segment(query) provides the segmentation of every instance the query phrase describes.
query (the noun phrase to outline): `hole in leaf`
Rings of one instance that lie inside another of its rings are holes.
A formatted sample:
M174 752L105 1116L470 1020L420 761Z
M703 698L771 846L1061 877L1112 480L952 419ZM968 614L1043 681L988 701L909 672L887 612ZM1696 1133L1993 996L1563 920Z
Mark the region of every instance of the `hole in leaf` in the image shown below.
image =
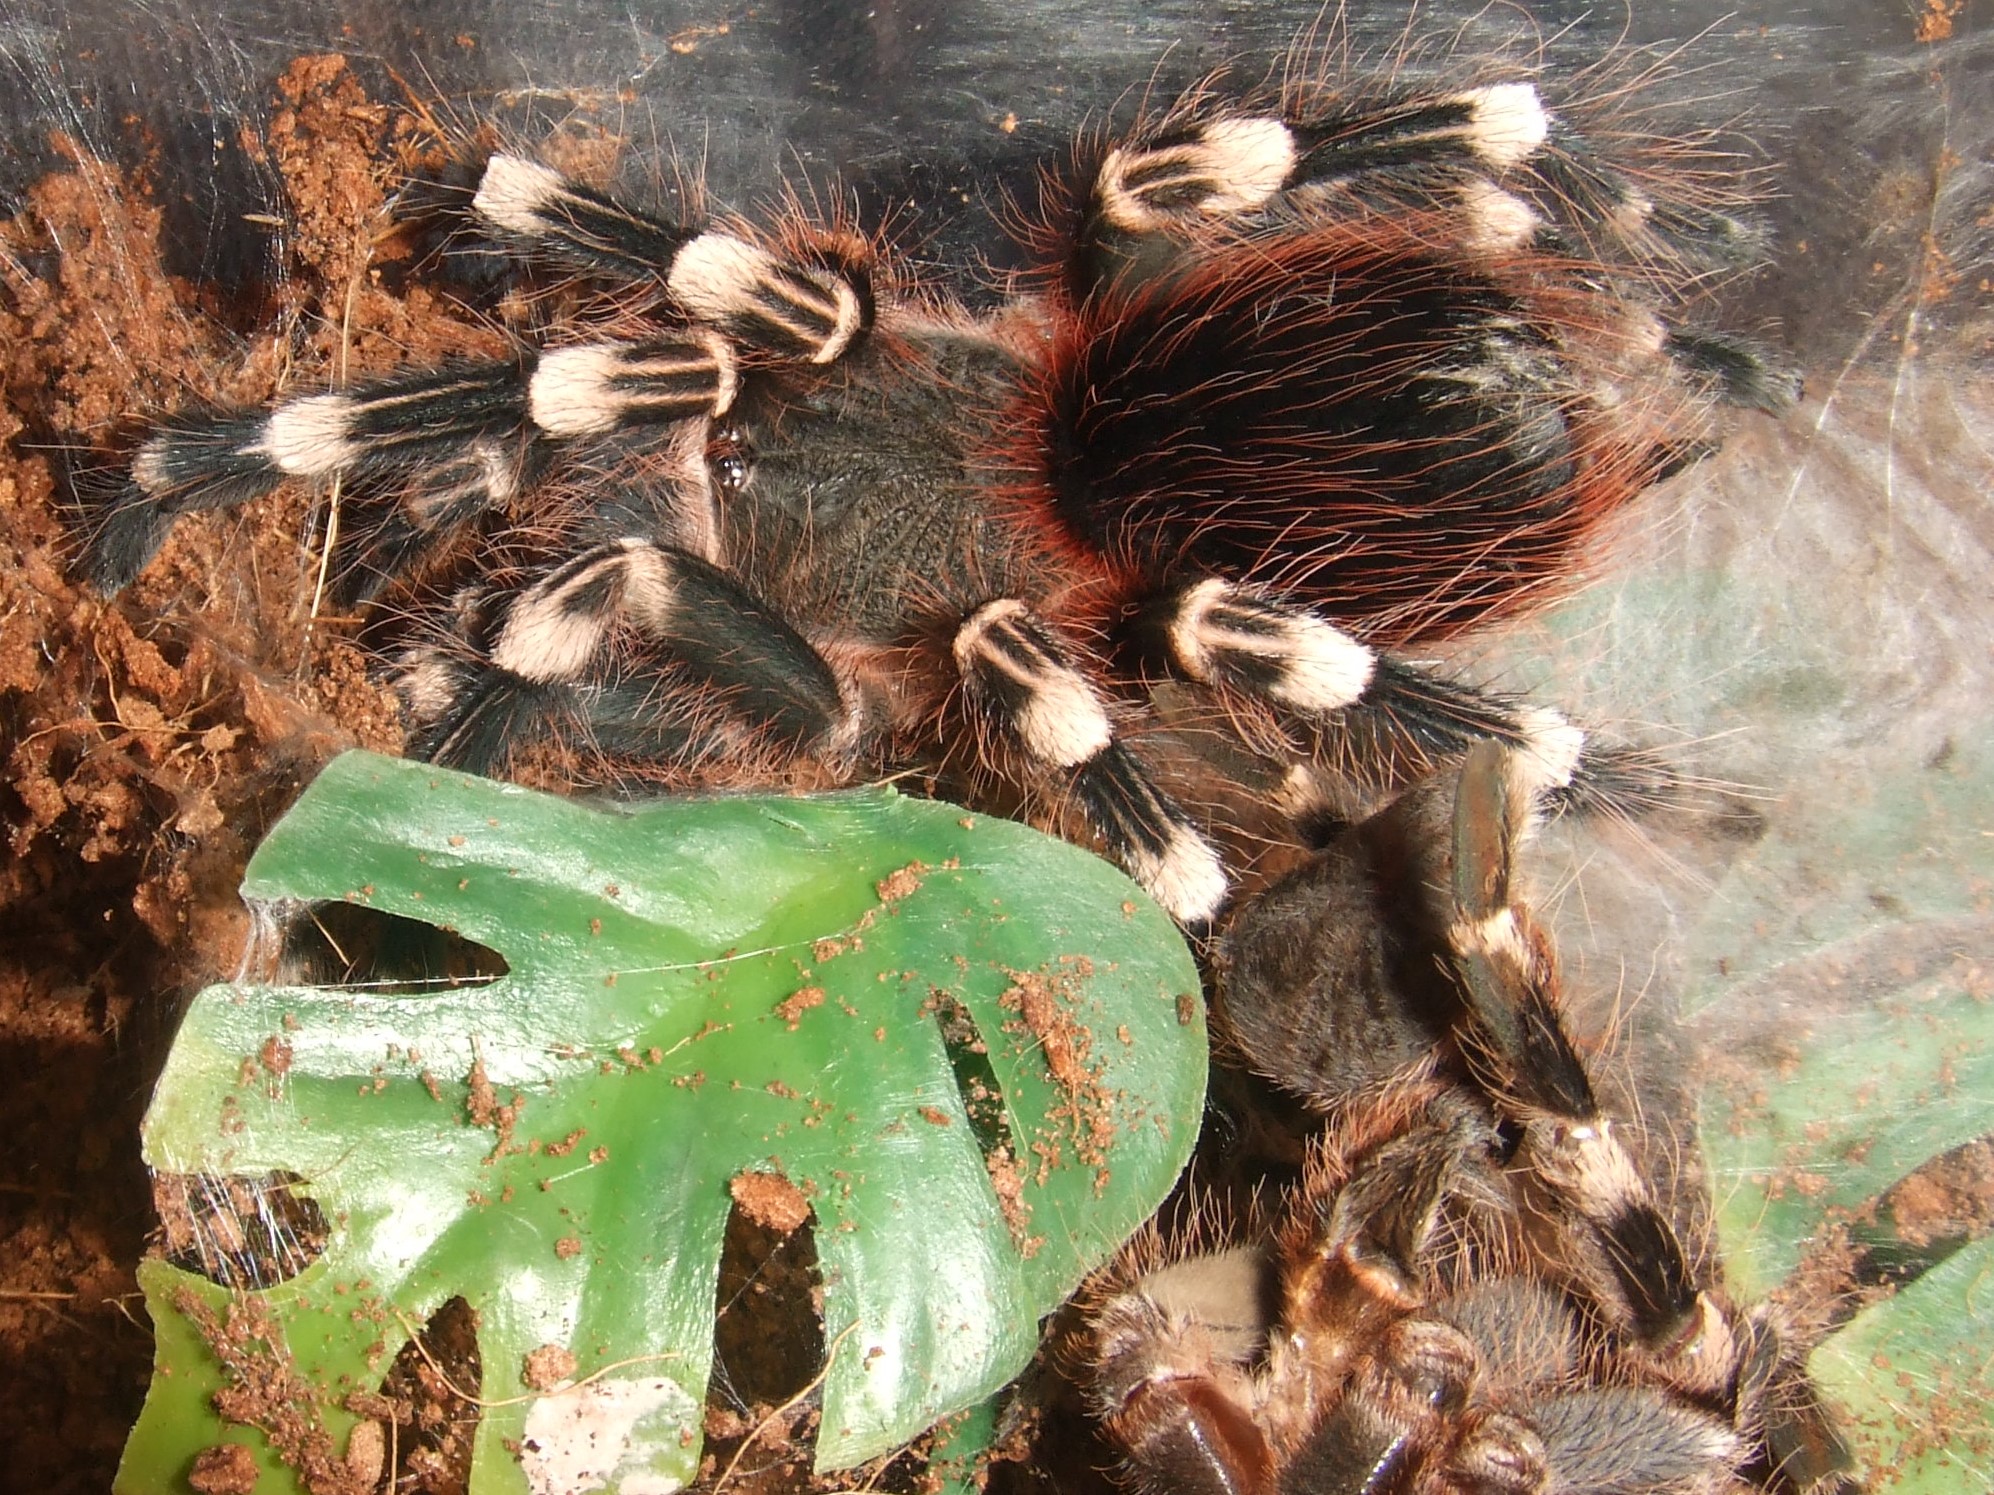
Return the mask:
M392 1490L399 1495L463 1495L468 1488L479 1410L474 1399L481 1389L482 1368L477 1339L478 1315L462 1297L453 1297L438 1307L421 1331L403 1346L385 1375L377 1398L355 1397L348 1407L375 1421L386 1434L384 1469L392 1473Z
M709 1455L721 1470L733 1465L736 1479L775 1480L771 1488L804 1488L809 1480L821 1399L811 1384L824 1365L823 1290L814 1233L815 1217L803 1192L779 1173L749 1170L729 1183L735 1201L727 1221L716 1290L715 1356L704 1419Z
M153 1199L160 1226L163 1254L169 1262L231 1289L248 1290L267 1288L297 1276L322 1254L329 1233L326 1221L316 1202L302 1191L303 1178L292 1172L274 1172L258 1175L238 1175L158 1173L153 1177Z
M1994 1135L1977 1137L1929 1159L1892 1185L1849 1228L1850 1259L1843 1267L1849 1286L1862 1291L1908 1285L1970 1244L1994 1233Z
M935 988L925 1007L936 1023L949 1057L953 1075L978 1145L987 1158L999 1149L1011 1149L1013 1142L999 1081L988 1057L988 1047L971 1013L951 993Z
M451 931L355 903L330 902L313 905L290 921L284 933L281 966L294 979L321 986L362 988L394 994L414 994L487 984L508 974L509 966L498 952Z
M935 988L925 1007L936 1023L946 1049L956 1086L1008 1227L1021 1248L1030 1238L1029 1207L1023 1196L1024 1178L998 1076L989 1060L987 1043L969 1010L950 993Z

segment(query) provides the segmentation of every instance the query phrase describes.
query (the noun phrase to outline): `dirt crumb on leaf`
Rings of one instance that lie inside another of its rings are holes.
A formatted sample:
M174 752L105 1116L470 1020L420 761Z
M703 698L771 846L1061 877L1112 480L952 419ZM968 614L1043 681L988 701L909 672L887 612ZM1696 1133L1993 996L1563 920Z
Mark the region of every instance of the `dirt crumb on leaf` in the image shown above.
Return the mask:
M197 1455L188 1476L189 1486L200 1495L253 1495L260 1474L253 1455L247 1447L240 1444L227 1443L208 1447Z
M748 1170L734 1176L729 1183L729 1192L736 1204L751 1220L778 1234L787 1234L801 1227L810 1217L811 1207L802 1191L781 1174L762 1170Z
M570 1381L578 1367L577 1357L564 1346L549 1343L539 1346L524 1357L521 1375L522 1382L531 1391L549 1392Z

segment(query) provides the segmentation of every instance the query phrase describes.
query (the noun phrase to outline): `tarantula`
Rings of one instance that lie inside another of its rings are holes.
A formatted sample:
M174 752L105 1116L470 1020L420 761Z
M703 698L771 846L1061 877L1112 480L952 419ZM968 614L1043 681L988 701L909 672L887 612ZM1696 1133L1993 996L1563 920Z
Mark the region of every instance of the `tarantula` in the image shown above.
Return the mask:
M593 775L712 785L814 765L819 783L877 775L936 755L1030 803L1069 813L1186 925L1211 921L1230 895L1227 859L1143 744L1152 682L1174 678L1259 751L1333 771L1292 774L1283 807L1305 816L1333 782L1388 792L1485 737L1512 745L1537 792L1556 802L1615 792L1629 763L1559 715L1442 678L1405 655L1555 596L1604 520L1712 444L1718 404L1779 406L1792 384L1743 341L1687 325L1685 302L1711 275L1752 264L1759 243L1670 144L1626 137L1596 149L1582 107L1549 108L1523 71L1424 84L1404 73L1343 86L1296 65L1276 92L1236 100L1206 85L1049 179L1035 276L987 315L921 285L883 243L793 210L775 225L651 215L517 154L492 154L459 210L471 233L580 293L580 321L506 357L416 369L255 410L188 410L162 418L138 446L119 490L88 515L84 570L108 594L137 576L179 513L237 505L288 480L338 486L347 516L334 562L337 596L358 602L395 587L396 616L420 618L395 662L415 754L499 774L538 750Z
M1477 745L1460 773L1414 790L1258 899L1231 930L1224 1015L1247 1063L1329 1114L1302 1183L1263 1239L1156 1268L1096 1303L1084 1359L1088 1401L1139 1488L1179 1495L1598 1492L1715 1492L1744 1488L1747 1477L1790 1490L1844 1490L1851 1461L1804 1372L1797 1337L1770 1307L1739 1313L1713 1285L1595 1095L1594 1081L1565 1027L1555 953L1515 889L1517 846L1531 815L1532 770L1495 744ZM1352 901L1394 903L1411 918L1353 917Z

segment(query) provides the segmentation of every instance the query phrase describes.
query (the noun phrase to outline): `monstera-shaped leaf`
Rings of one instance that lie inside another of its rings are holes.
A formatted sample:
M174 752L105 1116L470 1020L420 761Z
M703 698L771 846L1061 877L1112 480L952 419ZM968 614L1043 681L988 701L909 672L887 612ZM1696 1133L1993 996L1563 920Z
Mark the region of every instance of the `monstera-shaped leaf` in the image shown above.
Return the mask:
M1174 926L1134 885L1096 858L1014 824L877 789L824 797L678 800L619 811L356 752L327 768L252 859L243 893L261 905L341 900L444 927L501 955L504 976L451 989L216 986L194 1000L145 1121L145 1156L156 1171L205 1177L295 1175L327 1222L323 1252L298 1276L259 1291L230 1290L158 1261L141 1274L159 1337L155 1381L119 1474L121 1493L177 1489L211 1445L262 1471L258 1491L337 1489L356 1476L352 1434L391 1359L440 1304L461 1297L475 1313L481 1383L470 1487L479 1492L669 1491L696 1472L715 1329L716 1274L732 1202L758 1190L814 1217L827 1354L816 1461L841 1468L887 1451L1000 1387L1036 1350L1039 1321L1153 1211L1186 1160L1200 1120L1206 1059L1196 971Z

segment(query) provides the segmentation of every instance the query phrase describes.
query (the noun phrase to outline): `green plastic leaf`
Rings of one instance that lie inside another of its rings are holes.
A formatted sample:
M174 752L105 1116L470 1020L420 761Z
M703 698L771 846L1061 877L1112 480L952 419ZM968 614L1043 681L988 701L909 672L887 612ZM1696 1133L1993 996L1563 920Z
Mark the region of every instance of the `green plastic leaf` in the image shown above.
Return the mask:
M1190 1152L1202 1109L1206 1044L1195 967L1170 920L1105 862L1023 827L877 789L817 798L679 800L615 812L358 752L331 764L252 859L243 893L261 904L343 899L443 926L500 953L510 972L488 985L422 992L223 986L194 1000L144 1125L146 1161L168 1173L298 1174L332 1228L323 1256L289 1283L236 1295L157 1262L143 1276L158 1335L156 1379L119 1474L121 1493L176 1488L197 1452L223 1438L244 1443L271 1477L259 1491L301 1488L295 1465L342 1454L356 1415L345 1409L441 1303L460 1295L477 1311L484 1406L474 1451L473 1491L671 1490L694 1474L713 1343L716 1273L736 1179L778 1173L814 1210L828 1355L818 1465L841 1468L885 1452L1002 1386L1035 1352L1039 1322L1158 1205ZM232 1381L218 1348L306 1384L316 1455L258 1427L221 1426L212 1399ZM938 1016L959 1029L972 1019L1000 1095L1011 1166L981 1149ZM531 1388L526 1357L550 1345L574 1356L571 1387Z
M1825 1011L1793 1023L1780 1035L1777 1059L1707 1096L1703 1128L1713 1172L1726 1183L1718 1202L1720 1232L1740 1245L1727 1262L1734 1287L1759 1297L1782 1284L1831 1223L1851 1221L1897 1182L1935 1157L1994 1130L1994 1004L1943 978L1892 991L1888 1001L1853 1011Z
M1740 961L1751 974L1703 1013L1725 1041L1703 1101L1702 1137L1718 1197L1718 1223L1733 1287L1749 1297L1775 1290L1835 1231L1846 1230L1863 1246L1907 1249L1876 1225L1875 1200L1960 1146L1994 1133L1994 978L1970 953L1985 937L1974 880L1918 876L1956 857L1967 866L1988 856L1972 844L1974 820L1953 811L1994 801L1994 757L1976 743L1935 772L1919 764L1876 796L1848 801L1842 844L1862 851L1843 868L1813 869L1811 895L1798 906L1759 904L1763 927L1801 921L1809 939L1739 938ZM1830 1335L1810 1357L1810 1372L1838 1407L1869 1489L1897 1495L1931 1495L1985 1485L1994 1446L1994 1241L1973 1241ZM1801 877L1780 863L1794 848L1774 839L1739 876L1792 886ZM1758 901L1738 896L1717 927L1729 928ZM1945 1184L1924 1190L1930 1208L1949 1209ZM1896 868L1886 884L1876 868ZM1890 898L1866 896L1885 885Z
M1994 1295L1994 1240L1983 1239L1959 1251L1885 1300L1865 1310L1814 1353L1809 1366L1816 1381L1838 1404L1871 1489L1902 1495L1950 1495L1989 1487L1989 1471L1994 1468L1994 1435L1989 1434L1988 1404L1994 1397L1994 1371L1989 1362L1989 1298Z

